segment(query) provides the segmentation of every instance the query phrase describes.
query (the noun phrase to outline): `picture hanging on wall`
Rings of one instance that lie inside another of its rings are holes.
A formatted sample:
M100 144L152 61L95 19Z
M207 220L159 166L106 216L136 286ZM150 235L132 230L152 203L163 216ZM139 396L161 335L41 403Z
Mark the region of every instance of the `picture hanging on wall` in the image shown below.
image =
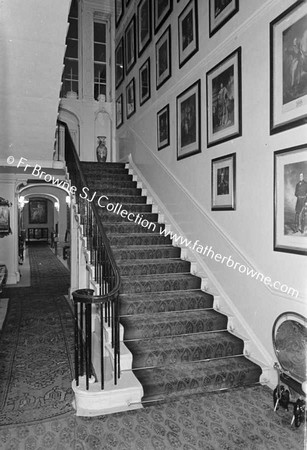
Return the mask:
M10 221L10 209L9 209L12 205L12 203L2 197L0 197L0 238L4 238L2 237L9 235L7 234L11 234Z
M117 98L116 103L116 128L119 128L123 123L123 96L122 94Z
M152 38L152 30L151 7L151 0L141 0L138 5L137 10L137 22L138 28L137 26L138 38L138 55L140 56L144 51L150 42Z
M169 118L169 104L168 104L157 113L157 144L158 150L160 150L164 148L170 144L170 139Z
M242 113L241 98L241 46L207 73L207 143L208 147L213 146L242 135L242 121L241 117Z
M177 108L177 161L197 153L201 152L201 132L200 128L201 120L200 89L200 79L194 83L178 96L176 104Z
M197 4L197 0L191 0L179 16L178 19L178 34L179 56L179 67L181 68L198 50L198 23Z
M270 99L270 133L273 134L307 123L307 40L307 3L304 1L297 1L288 9L270 23L270 68L271 76Z
M139 97L140 105L144 104L150 97L151 95L151 91L150 87L151 83L150 72L150 58L148 58L144 63L140 69L139 72Z
M136 110L135 91L135 79L133 78L129 83L126 88L126 113L127 119L131 117L135 112Z
M285 149L274 152L274 250L277 251L307 255L307 155L307 144L294 147Z
M47 222L47 201L45 200L30 200L29 203L29 223L32 224L46 224Z
M212 160L211 175L211 210L235 210L236 184L236 154L234 153L214 159Z
M124 10L124 0L115 0L115 16L116 26L117 28L123 16Z
M128 74L129 73L136 62L136 27L135 16L134 14L128 25L125 31L125 54L126 74Z
M115 52L116 68L115 73L115 77L116 89L118 88L124 79L124 41L122 36L116 48Z
M156 88L159 89L171 76L171 29L169 25L168 27L159 39L156 44Z
M209 36L211 37L222 27L238 12L239 8L239 0L209 0Z
M171 13L173 8L173 0L154 0L154 27L155 35Z

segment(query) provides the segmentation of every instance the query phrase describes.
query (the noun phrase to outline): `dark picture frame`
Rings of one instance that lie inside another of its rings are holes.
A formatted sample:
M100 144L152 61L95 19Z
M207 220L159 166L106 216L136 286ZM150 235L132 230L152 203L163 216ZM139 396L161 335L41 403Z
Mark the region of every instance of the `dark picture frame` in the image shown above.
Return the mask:
M124 79L125 75L124 66L124 41L123 36L119 41L116 47L115 54L115 65L116 63L115 72L115 83L116 89L118 88Z
M136 21L135 14L134 14L126 28L125 33L125 56L126 76L131 70L136 62Z
M169 108L169 104L167 104L167 105L157 112L157 147L158 151L170 145L170 127Z
M138 49L138 56L140 57L151 41L152 39L152 0L141 0L137 7L137 27Z
M136 111L136 107L135 90L135 78L132 78L132 79L128 84L126 87L126 115L127 119L131 117Z
M123 16L124 12L124 0L115 0L115 22L116 28L118 27Z
M29 202L29 224L46 224L47 222L47 200L38 200L30 199Z
M154 0L154 30L155 34L157 33L167 19L171 13L173 9L173 0Z
M189 2L181 13L178 18L178 37L179 59L179 69L197 52L199 48L198 35L198 21L197 4L197 0L191 0Z
M209 0L209 36L210 38L230 20L239 10L239 0Z
M120 94L116 100L116 128L119 128L123 123L123 94Z
M7 234L11 234L10 221L10 208L12 205L12 203L2 197L0 197L0 238L4 238L2 237L9 235Z
M212 159L211 166L211 211L236 210L236 153L232 153L227 155Z
M171 28L172 27L168 26L164 33L160 37L156 44L155 50L156 58L156 87L157 91L172 75L171 62Z
M293 128L307 123L307 116L306 112L307 100L307 17L307 3L301 0L296 2L270 23L270 135Z
M198 80L177 96L176 101L177 136L177 160L179 160L201 152L201 84L200 80Z
M274 251L307 255L307 159L307 144L297 146L280 150L274 152Z
M146 101L150 99L151 95L151 85L150 64L150 57L148 57L148 58L144 63L139 70L139 98L140 106L144 104Z
M236 138L242 135L242 93L241 70L241 47L239 47L207 73L207 146L210 147L219 144L228 140Z

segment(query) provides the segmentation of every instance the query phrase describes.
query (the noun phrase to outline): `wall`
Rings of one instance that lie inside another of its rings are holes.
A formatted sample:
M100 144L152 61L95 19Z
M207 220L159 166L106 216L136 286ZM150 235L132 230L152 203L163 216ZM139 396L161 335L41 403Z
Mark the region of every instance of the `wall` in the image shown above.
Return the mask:
M274 151L302 144L306 141L306 125L295 128L270 136L269 128L270 80L269 23L291 5L294 1L287 0L255 2L251 0L240 1L240 11L209 39L208 20L208 2L198 1L199 39L199 51L180 70L178 62L177 18L188 1L173 2L174 9L172 15L153 39L149 48L144 53L116 92L116 98L122 93L125 100L125 88L134 76L136 81L136 113L128 120L124 116L124 124L117 130L118 158L127 161L129 153L170 214L169 220L174 219L185 236L193 241L197 239L205 246L212 246L216 253L226 256L232 255L233 259L299 291L298 298L282 293L204 256L201 262L227 300L246 323L263 348L268 351L271 359L275 359L272 344L272 327L277 316L285 311L295 311L306 316L307 285L305 279L305 256L273 251L274 197L273 177L274 161ZM209 148L207 147L206 86L206 73L238 47L242 47L242 136ZM201 83L201 153L178 161L176 155L176 97L198 79ZM237 188L236 211L211 211L211 159L236 152L237 167L236 182ZM151 88L151 100L139 107L139 69L147 58L151 57L151 67L155 69L155 44L170 22L172 37L172 76L160 89L156 90L155 70L152 71ZM156 113L169 102L170 108L170 145L158 152L157 148ZM132 4L131 13L126 16L117 31L116 44L120 39L136 7Z

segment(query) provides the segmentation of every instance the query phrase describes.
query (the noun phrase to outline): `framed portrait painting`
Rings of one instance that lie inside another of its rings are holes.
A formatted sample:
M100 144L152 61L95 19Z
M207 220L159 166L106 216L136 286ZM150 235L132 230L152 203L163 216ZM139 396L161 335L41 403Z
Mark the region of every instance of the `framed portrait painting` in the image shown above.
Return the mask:
M143 104L150 98L151 94L151 88L150 67L150 58L148 58L141 67L139 71L139 98L140 106Z
M116 26L117 28L123 16L124 10L124 0L115 0L115 20Z
M115 54L115 62L116 66L115 71L115 77L116 89L118 88L124 79L124 41L123 36L118 43L116 47Z
M30 200L29 203L29 223L32 224L46 224L47 222L47 201L45 200Z
M135 79L133 78L126 87L126 115L127 119L131 117L135 112L136 110L135 91Z
M125 30L125 54L126 74L128 74L129 73L136 62L136 24L135 15L133 15L133 16Z
M138 45L138 55L140 56L144 51L149 44L152 38L152 17L151 13L152 9L152 0L141 0L138 5L137 10L137 23Z
M153 0L154 2L154 30L155 34L156 34L171 13L173 8L173 0Z
M209 0L209 36L211 37L223 26L238 12L239 8L239 0Z
M207 143L208 147L213 146L242 135L242 115L241 92L242 88L241 81L241 46L227 57L207 73Z
M274 152L274 250L284 252L307 255L307 155L307 144L294 147L285 149Z
M236 184L236 154L234 153L214 159L212 160L211 175L211 210L235 210Z
M169 115L169 104L168 104L157 113L157 144L158 150L160 150L164 148L170 144L170 136Z
M121 94L116 100L116 128L119 128L123 123L123 95Z
M159 89L171 76L171 30L170 25L162 35L159 39L156 44L156 88Z
M1 197L0 198L0 238L1 238L11 233L10 224L10 209L9 209L12 205L12 203L8 201Z
M176 111L177 127L177 160L179 160L197 153L201 152L201 132L200 128L201 122L201 113L200 88L201 90L200 80L198 80L189 87L177 97L176 105L177 109Z
M273 21L270 24L270 74L271 78L270 95L270 133L273 134L307 123L307 3L301 0L296 2Z
M178 35L179 57L179 69L198 51L198 23L197 4L197 0L191 0L184 9L178 18Z

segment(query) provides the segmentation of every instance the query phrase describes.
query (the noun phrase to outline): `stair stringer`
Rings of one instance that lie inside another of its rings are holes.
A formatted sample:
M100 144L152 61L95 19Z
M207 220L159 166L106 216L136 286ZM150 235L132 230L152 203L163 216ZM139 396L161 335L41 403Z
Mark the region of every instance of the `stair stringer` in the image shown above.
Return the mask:
M132 355L130 351L123 342L123 327L120 323L120 361L121 373L116 386L114 385L113 376L105 382L103 391L101 387L100 353L101 343L100 331L101 327L101 318L97 308L94 304L92 307L92 333L93 365L98 381L96 381L94 377L90 380L89 389L86 389L85 377L80 377L78 387L75 380L72 381L72 388L74 392L75 398L73 402L73 406L76 410L76 416L82 416L91 417L142 408L141 398L143 397L143 387L134 374L132 370ZM95 271L94 267L91 263L91 256L90 251L87 246L87 239L83 233L83 227L77 205L73 202L73 229L78 231L77 235L78 267L79 276L77 289L89 288L94 290L94 294L99 295L99 285L95 279ZM104 340L105 344L104 351L104 355L111 361L112 371L114 371L113 363L114 359L114 352L111 344L112 334L111 330L103 319Z
M205 262L197 253L186 247L177 243L173 242L173 245L181 248L181 259L188 260L191 264L191 274L200 277L202 281L200 289L214 296L213 308L217 311L222 313L228 317L228 331L243 340L244 344L244 356L260 366L262 370L262 374L260 378L260 383L269 385L272 388L276 386L276 372L273 366L274 362L270 355L264 347L234 304ZM147 204L152 204L154 209L159 215L158 222L165 224L166 229L171 231L179 236L184 236L185 234L173 217L169 212L162 201L140 171L134 162L130 153L128 163L126 163L126 167L133 176L133 180L137 182L138 187L142 189L142 195L147 195Z

